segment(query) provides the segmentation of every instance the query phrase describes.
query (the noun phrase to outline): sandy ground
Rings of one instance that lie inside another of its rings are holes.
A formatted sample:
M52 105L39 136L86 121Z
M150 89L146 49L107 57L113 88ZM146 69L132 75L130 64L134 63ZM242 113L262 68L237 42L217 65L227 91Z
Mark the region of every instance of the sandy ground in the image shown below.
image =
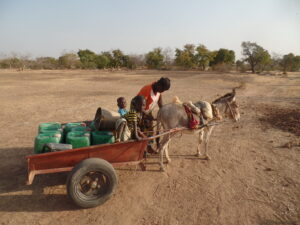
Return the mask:
M287 77L271 75L262 75L220 74L193 72L141 71L124 72L86 71L19 71L0 71L0 163L0 224L78 224L133 225L137 224L146 225L207 224L238 225L242 224L279 225L291 225L300 224L300 84L300 74L291 74ZM217 127L212 135L209 152L212 159L208 161L198 159L193 156L196 152L196 136L186 135L172 140L170 152L172 162L167 168L167 172L159 172L158 159L154 157L148 161L148 170L144 172L135 167L123 167L117 170L119 181L118 187L113 197L103 205L90 209L77 209L66 195L65 185L67 174L38 175L31 186L25 186L27 172L25 157L33 152L33 143L39 123L52 121L67 122L92 119L98 106L116 111L116 97L125 96L129 102L142 86L155 80L162 76L168 76L172 81L172 88L164 94L164 101L169 103L175 94L185 101L212 100L228 92L234 87L241 86L237 91L237 100L240 106L241 119L239 123L226 124Z

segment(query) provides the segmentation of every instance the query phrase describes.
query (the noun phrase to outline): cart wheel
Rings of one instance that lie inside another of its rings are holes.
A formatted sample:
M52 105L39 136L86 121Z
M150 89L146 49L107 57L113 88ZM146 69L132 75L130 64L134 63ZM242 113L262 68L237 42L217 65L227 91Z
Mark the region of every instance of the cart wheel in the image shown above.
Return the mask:
M75 166L69 175L67 181L67 191L69 196L74 202L74 203L83 208L88 208L97 206L103 204L111 196L115 189L117 185L117 177L114 169L111 164L106 161L102 159L96 158L91 158L84 160Z

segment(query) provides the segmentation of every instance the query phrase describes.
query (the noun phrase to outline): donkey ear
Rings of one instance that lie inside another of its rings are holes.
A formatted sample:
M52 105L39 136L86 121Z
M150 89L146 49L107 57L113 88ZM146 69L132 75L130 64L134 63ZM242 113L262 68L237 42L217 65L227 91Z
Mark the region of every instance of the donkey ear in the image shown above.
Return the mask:
M232 90L232 94L231 92L230 95L228 99L229 102L231 102L235 100L236 93L235 88Z
M236 88L233 88L232 93L233 97L235 97L236 93Z

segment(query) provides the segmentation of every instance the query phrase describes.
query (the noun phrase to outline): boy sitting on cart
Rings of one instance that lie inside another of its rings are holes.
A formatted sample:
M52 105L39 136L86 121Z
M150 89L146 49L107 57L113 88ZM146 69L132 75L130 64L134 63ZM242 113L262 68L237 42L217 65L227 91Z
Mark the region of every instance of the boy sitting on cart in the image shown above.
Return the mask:
M116 121L116 142L125 141L132 139L140 140L143 136L142 132L140 131L140 127L141 123L142 113L145 109L146 103L145 98L142 96L136 96L131 100L130 111L123 116L123 117Z

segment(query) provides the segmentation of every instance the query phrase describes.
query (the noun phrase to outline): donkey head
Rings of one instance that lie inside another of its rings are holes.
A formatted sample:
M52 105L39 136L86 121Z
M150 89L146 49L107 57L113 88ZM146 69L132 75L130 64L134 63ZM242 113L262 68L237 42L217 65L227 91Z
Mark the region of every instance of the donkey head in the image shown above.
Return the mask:
M239 108L235 98L236 92L234 88L233 91L230 93L228 93L221 97L215 100L214 100L212 104L213 108L216 108L216 111L219 111L224 108L224 116L234 120L234 121L238 121L240 118Z

